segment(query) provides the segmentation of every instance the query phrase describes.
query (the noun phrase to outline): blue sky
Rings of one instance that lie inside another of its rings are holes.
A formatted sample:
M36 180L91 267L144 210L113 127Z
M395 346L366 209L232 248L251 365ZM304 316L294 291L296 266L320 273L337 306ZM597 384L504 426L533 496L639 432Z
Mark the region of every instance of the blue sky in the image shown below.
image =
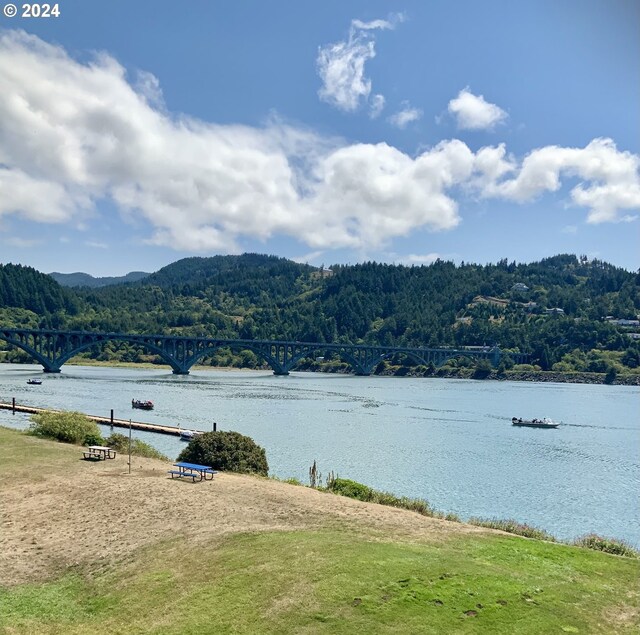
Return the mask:
M184 256L250 252L274 254L317 265L371 260L421 265L437 258L484 263L506 258L524 263L562 252L586 254L632 270L639 269L640 163L640 3L630 0L445 1L207 2L65 0L57 18L0 17L0 261L30 265L42 271L84 271L97 276L120 275L133 270L153 271Z

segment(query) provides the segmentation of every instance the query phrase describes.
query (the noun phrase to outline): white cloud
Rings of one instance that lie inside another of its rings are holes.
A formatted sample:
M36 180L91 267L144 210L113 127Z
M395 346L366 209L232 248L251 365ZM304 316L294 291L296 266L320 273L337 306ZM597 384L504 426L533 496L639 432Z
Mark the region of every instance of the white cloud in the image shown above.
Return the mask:
M506 112L496 105L486 101L482 95L473 95L467 86L458 94L457 98L451 100L448 105L448 110L450 114L456 118L458 128L463 129L484 129L491 130L498 124L504 122L508 116Z
M320 250L316 251L310 252L306 254L292 258L293 261L302 264L309 264L317 261L321 257L322 257L325 252Z
M402 14L394 14L387 20L376 20L369 22L353 20L350 27L348 40L329 44L319 48L317 63L318 74L322 80L322 86L318 92L320 99L345 112L352 112L358 109L362 102L367 102L371 91L371 80L365 77L365 63L375 57L375 45L374 30L392 29L404 19ZM371 112L377 116L384 105L384 96L375 95L371 104Z
M411 107L408 103L404 102L403 105L403 109L392 115L387 120L396 127L403 129L409 124L420 119L423 115L423 111L417 108Z
M576 205L590 209L587 221L593 224L631 219L627 216L620 217L619 211L640 208L640 180L639 176L640 160L637 155L619 151L612 139L594 139L584 148L568 148L556 146L549 146L534 150L525 157L517 174L512 178L501 181L493 180L485 185L483 194L488 197L500 197L520 202L529 201L546 192L555 192L562 187L561 176L582 179L571 191L571 198ZM496 163L503 162L499 170L504 175L510 170L515 171L516 167L513 162L509 165L497 157Z
M26 239L18 237L9 237L3 241L4 243L14 247L23 248L30 248L42 244L43 241L39 239Z
M63 49L21 32L9 31L0 36L0 220L13 214L36 223L65 223L74 228L85 226L98 201L109 199L140 227L149 227L148 242L190 252L238 253L244 238L266 240L278 234L293 237L315 251L345 247L366 250L422 228L434 231L451 229L460 222L456 197L467 188L481 195L523 201L561 187L560 177L582 179L571 194L574 203L588 208L590 222L620 220L619 212L640 207L638 156L618 151L611 140L596 140L583 149L551 147L536 149L520 163L501 145L474 151L457 139L444 141L412 157L387 144L350 144L272 119L262 128L215 124L168 114L152 95L161 96L159 84L148 79L144 90L129 83L124 69L106 54L85 65L71 59Z
M380 94L376 94L371 97L370 102L370 112L369 114L371 119L377 118L381 113L385 106L385 97Z
M94 248L103 249L107 249L109 248L107 244L103 242L95 241L85 241L85 245Z
M397 262L407 265L426 265L431 264L438 260L442 260L444 258L438 253L429 253L420 255L412 254L397 259Z

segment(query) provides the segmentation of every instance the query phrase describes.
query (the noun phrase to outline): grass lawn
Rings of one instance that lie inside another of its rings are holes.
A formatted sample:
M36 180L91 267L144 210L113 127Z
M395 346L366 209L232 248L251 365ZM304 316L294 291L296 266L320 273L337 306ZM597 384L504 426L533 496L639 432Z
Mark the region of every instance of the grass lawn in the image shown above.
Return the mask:
M344 526L228 534L194 542L179 538L159 540L106 567L87 564L61 568L53 577L31 583L0 588L0 632L10 634L143 634L174 635L289 633L501 633L510 634L585 633L640 633L640 561L559 544L536 541L489 531L478 535L452 532L446 540L416 540L405 535L384 535L344 520ZM52 475L72 460L77 462L78 448L32 439L0 429L0 497L27 473L28 464L49 464Z

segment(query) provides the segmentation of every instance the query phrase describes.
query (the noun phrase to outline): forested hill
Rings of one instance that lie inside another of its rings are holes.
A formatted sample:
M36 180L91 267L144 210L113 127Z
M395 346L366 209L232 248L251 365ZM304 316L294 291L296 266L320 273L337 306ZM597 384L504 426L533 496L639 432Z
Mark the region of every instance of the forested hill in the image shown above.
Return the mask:
M64 313L75 314L78 309L78 298L71 292L63 288L48 276L32 268L19 265L8 264L0 267L0 310L8 307L28 310L39 316L46 316L58 313ZM4 325L0 320L0 326Z
M327 342L340 341L419 346L498 345L502 348L531 353L533 362L544 369L605 371L613 362L622 370L640 367L640 343L632 335L640 330L634 323L640 311L640 276L597 260L561 255L528 264L509 263L505 260L492 265L458 264L440 261L427 266L412 267L373 263L319 269L271 256L246 254L205 258L188 258L172 264L138 282L95 289L62 289L51 279L27 268L0 267L0 323L18 319L35 326L108 331L145 332ZM42 280L41 301L34 303L29 293L18 292L22 283L33 286L35 280Z
M117 284L132 282L136 282L149 276L151 274L144 272L130 272L124 276L110 277L94 277L86 273L78 272L69 274L53 272L48 274L62 286L71 287L88 287L95 288Z

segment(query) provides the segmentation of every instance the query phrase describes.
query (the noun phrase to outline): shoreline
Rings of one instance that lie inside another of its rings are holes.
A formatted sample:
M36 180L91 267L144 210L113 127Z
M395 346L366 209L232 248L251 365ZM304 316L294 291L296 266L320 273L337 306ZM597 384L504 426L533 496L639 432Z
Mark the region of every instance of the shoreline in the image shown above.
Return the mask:
M502 373L493 370L483 377L474 377L475 368L468 368L453 370L438 370L429 374L417 372L410 368L402 367L391 367L381 373L370 376L389 377L432 378L457 379L474 379L478 381L516 381L540 383L559 383L600 384L622 386L640 386L640 374L618 374L612 383L605 382L606 373L539 371L514 371L508 370ZM156 364L149 362L137 362L100 361L87 359L80 361L69 361L64 366L75 366L170 370L171 366L164 364ZM196 371L239 372L257 371L270 372L272 368L251 368L241 367L200 365L196 364L189 370ZM304 373L347 374L352 374L342 369L332 368L321 369L301 368L294 371ZM8 363L21 365L17 362L3 362Z

